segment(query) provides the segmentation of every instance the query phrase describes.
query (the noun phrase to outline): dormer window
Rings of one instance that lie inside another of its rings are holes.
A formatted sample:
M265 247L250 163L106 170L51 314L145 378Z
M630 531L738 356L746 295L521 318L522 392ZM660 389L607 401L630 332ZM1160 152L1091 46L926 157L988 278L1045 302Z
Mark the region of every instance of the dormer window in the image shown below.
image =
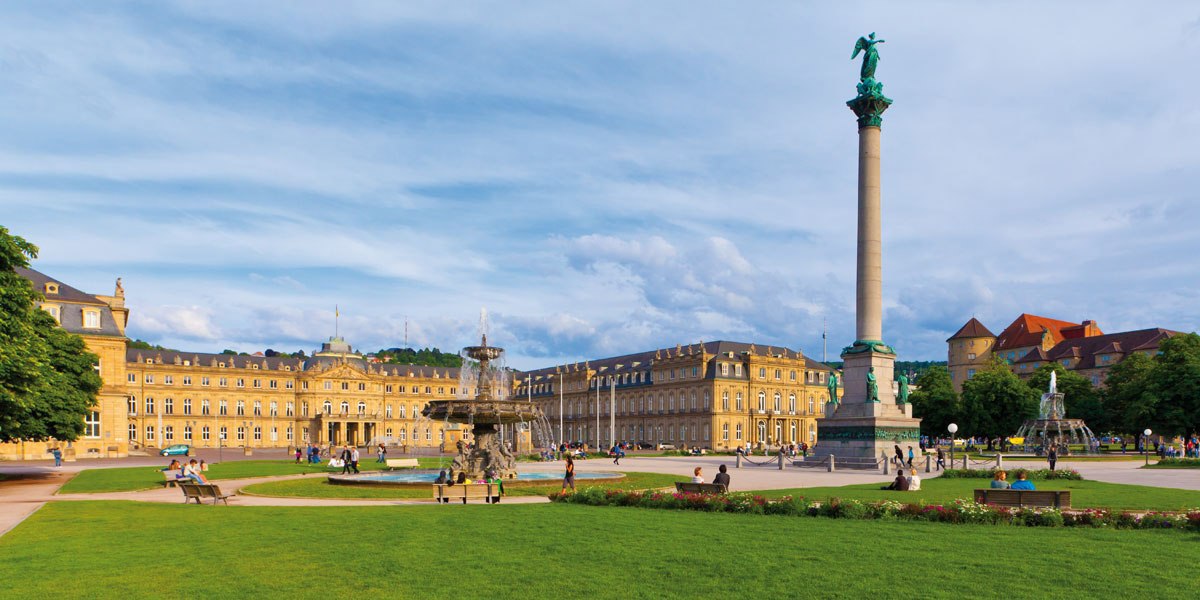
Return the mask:
M47 282L44 286L44 293L48 295L51 294L55 294L55 295L59 293L59 284L52 282Z
M83 327L91 329L99 329L101 326L99 310L88 309L84 309L83 314Z

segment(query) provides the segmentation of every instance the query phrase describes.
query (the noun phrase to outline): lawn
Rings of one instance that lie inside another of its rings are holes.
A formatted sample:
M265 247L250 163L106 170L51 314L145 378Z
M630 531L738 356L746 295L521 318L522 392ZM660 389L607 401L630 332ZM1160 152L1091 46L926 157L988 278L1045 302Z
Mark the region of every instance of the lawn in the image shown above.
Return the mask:
M1200 536L1180 532L1034 528L818 519L562 505L319 507L223 507L89 501L50 503L0 540L0 596L15 598L280 598L284 597L361 598L703 598L878 597L901 598L1007 598L1028 593L1047 598L1130 597L1177 598L1194 597L1194 569L1162 558L1196 556ZM462 535L455 551L449 536Z
M243 492L258 495L292 497L325 498L386 499L409 498L431 498L430 486L415 488L339 485L329 484L326 477L261 483L243 488ZM608 482L578 482L577 487L595 487L629 489L644 489L672 487L675 481L689 481L687 477L672 475L634 472L619 480ZM550 485L522 487L506 486L506 496L543 496L561 489L561 482L555 482Z
M153 488L163 485L162 467L124 467L119 468L89 469L82 471L63 486L58 493L85 493L130 491ZM323 465L298 464L288 460L247 460L211 464L206 475L209 480L221 480L251 477L285 475L308 473L321 473L340 472L340 469L330 469ZM444 463L442 459L434 457L418 458L420 466L427 468L435 468ZM371 460L360 462L360 470L379 470L383 465Z
M1200 491L1118 484L1094 481L1041 480L1033 482L1039 490L1071 490L1072 507L1102 507L1114 509L1177 511L1200 507ZM820 487L762 491L762 495L772 497L791 495L817 500L834 497L872 501L886 499L913 502L923 501L929 504L945 504L957 498L972 498L974 489L988 487L989 479L951 478L922 479L922 490L915 492L882 491L879 484L862 484L834 487Z

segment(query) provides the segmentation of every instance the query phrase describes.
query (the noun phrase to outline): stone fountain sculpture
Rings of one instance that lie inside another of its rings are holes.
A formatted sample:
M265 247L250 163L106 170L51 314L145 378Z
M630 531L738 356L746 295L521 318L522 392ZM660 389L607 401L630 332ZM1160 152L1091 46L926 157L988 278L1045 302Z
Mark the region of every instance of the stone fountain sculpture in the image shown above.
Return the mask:
M492 473L505 478L514 478L517 474L514 456L501 440L499 425L534 422L543 417L541 410L533 402L509 400L505 372L491 364L503 355L503 348L488 346L486 333L482 333L480 346L470 346L463 349L463 356L477 362L464 362L460 379L460 389L465 396L472 382L476 389L475 397L455 400L432 400L421 413L428 419L470 425L474 441L473 447L461 441L457 443L457 454L453 462L454 470L466 473L469 478L478 479Z
M1051 444L1056 444L1066 448L1068 443L1082 445L1084 453L1091 453L1097 446L1095 436L1082 419L1067 419L1065 413L1064 394L1057 391L1057 379L1056 372L1051 372L1048 391L1041 396L1038 419L1025 420L1015 437L1024 438L1026 447L1034 446L1041 454Z

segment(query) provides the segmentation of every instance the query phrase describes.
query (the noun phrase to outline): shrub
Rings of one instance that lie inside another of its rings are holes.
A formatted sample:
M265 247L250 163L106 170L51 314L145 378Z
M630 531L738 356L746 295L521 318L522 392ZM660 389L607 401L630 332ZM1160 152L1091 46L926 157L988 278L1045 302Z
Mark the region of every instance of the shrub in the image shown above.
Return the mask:
M1157 461L1153 466L1161 467L1184 468L1200 468L1200 459L1192 458L1164 458Z
M1082 476L1075 470L1060 470L1038 469L1034 470L1024 469L1017 469L1011 470L1001 469L1009 473L1009 481L1015 480L1020 471L1026 473L1027 478L1033 480L1083 480ZM965 478L992 479L998 469L948 469L943 472L942 478Z

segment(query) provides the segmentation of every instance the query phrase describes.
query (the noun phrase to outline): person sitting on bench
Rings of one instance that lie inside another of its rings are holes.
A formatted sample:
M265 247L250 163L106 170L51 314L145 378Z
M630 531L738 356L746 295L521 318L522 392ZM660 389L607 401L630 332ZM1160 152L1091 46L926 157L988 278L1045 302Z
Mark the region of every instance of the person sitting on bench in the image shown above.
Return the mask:
M1011 484L1010 489L1017 490L1034 490L1036 489L1033 483L1027 480L1027 475L1024 471L1020 471L1017 476L1017 480Z
M197 467L197 461L193 458L188 464L184 466L182 471L184 476L200 484L206 484L208 483Z
M889 485L881 488L883 490L908 491L909 487L908 479L904 475L903 470L898 470L895 480Z

